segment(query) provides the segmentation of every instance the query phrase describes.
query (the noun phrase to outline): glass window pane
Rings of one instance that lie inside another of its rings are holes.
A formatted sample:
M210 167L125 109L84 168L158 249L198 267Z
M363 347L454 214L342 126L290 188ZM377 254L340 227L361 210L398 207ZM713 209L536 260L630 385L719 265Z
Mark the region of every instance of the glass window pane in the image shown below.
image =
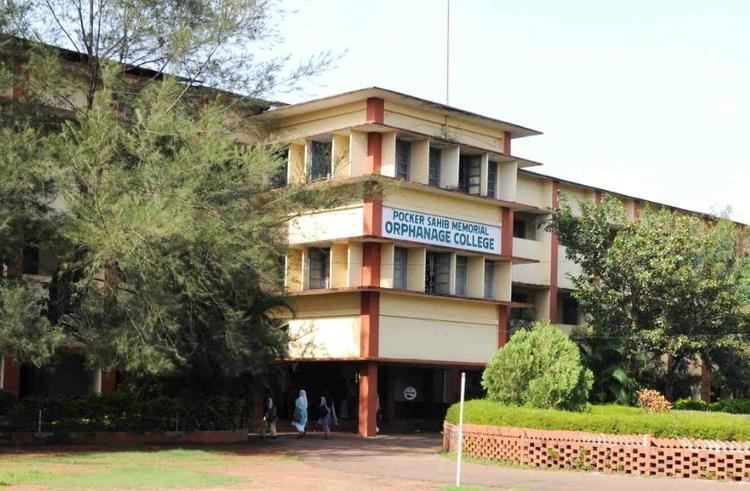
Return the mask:
M310 248L308 251L308 288L313 289L328 288L329 282L329 272L330 250L329 248Z
M394 247L394 288L407 289L407 271L408 249L401 247Z
M495 261L485 260L484 283L484 292L486 298L494 298L495 294Z
M468 258L466 256L462 256L458 255L456 258L456 295L463 296L467 296L467 262Z
M429 156L429 184L433 186L440 186L441 155L441 150L438 148L430 147Z
M487 193L488 197L496 198L497 178L497 162L493 161L489 161L488 166L488 182Z
M450 254L433 252L428 251L426 258L425 283L425 290L427 293L440 294L448 294L450 290L449 288L450 278Z
M411 143L404 140L396 140L396 177L400 179L409 179L409 170L411 151Z
M332 144L330 141L326 142L310 141L310 159L308 171L308 181L314 181L328 178L330 174L331 164L331 158Z

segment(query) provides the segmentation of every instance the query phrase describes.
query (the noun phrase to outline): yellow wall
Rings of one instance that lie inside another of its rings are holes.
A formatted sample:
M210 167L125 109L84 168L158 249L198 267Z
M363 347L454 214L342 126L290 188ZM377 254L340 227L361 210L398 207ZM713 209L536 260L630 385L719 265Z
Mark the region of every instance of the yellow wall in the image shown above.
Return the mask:
M301 290L303 285L302 262L302 251L300 250L291 249L287 251L285 270L286 268L285 279L285 285L289 291L297 291Z
M362 100L351 103L290 117L280 118L270 123L274 128L270 135L271 140L285 142L294 141L310 137L334 132L363 124L366 120L366 101Z
M438 197L433 194L406 188L396 188L389 191L384 200L384 206L387 206L444 216L496 226L501 226L501 214L499 206L468 201L461 197L440 196Z
M517 177L517 193L516 200L520 203L526 204L543 208L548 208L552 206L551 191L551 184L549 181L520 173Z
M289 354L290 358L352 358L360 356L360 316L351 317L336 317L309 319L295 319L289 321L289 333L290 337Z
M476 123L459 120L453 117L446 117L429 110L422 110L393 102L385 101L384 123L387 125L424 134L437 138L452 140L462 144L474 146L489 151L501 153L503 148L503 131Z
M362 236L363 232L364 217L362 204L355 205L334 210L312 213L293 218L288 224L289 236L289 241L292 245Z
M379 347L380 356L386 358L453 361L471 363L487 363L496 350L498 338L497 317L497 306L490 304L469 303L430 297L412 297L383 293L381 297L381 309Z

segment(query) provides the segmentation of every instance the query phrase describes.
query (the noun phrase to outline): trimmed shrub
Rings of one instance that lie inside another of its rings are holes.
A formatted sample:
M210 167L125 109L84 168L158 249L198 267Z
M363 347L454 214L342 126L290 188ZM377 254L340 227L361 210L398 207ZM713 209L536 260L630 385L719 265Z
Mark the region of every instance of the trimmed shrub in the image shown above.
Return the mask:
M750 441L750 420L737 415L714 413L702 413L674 410L668 413L650 413L640 408L611 405L595 405L585 412L577 412L508 406L485 400L474 400L466 402L464 413L464 423L473 424L552 430L567 430L614 434L649 434L656 437L671 438L691 438L733 441ZM454 404L447 410L446 421L458 424L459 404Z
M661 413L668 412L672 409L672 405L659 391L648 389L641 389L637 393L638 406L652 413Z
M582 366L579 348L556 325L535 323L531 328L517 332L503 348L499 349L485 369L482 379L482 385L487 392L489 398L504 404L542 408L552 408L574 410L584 410L587 406L588 396L593 380L591 371Z
M733 414L750 414L750 399L731 399L721 400L711 403L707 403L703 401L697 401L690 399L680 399L675 402L675 409L700 411L723 412Z

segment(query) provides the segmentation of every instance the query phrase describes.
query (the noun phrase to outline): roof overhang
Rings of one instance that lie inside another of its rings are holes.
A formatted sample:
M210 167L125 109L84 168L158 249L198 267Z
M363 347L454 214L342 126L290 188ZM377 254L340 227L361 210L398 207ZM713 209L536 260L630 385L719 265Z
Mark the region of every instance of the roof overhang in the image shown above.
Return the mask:
M268 117L288 117L328 108L337 105L341 105L371 98L380 98L387 102L392 102L429 110L450 117L454 117L497 128L502 131L509 131L512 138L541 135L540 131L454 107L402 93L377 87L371 87L306 101L300 103L274 107L257 117L261 118Z

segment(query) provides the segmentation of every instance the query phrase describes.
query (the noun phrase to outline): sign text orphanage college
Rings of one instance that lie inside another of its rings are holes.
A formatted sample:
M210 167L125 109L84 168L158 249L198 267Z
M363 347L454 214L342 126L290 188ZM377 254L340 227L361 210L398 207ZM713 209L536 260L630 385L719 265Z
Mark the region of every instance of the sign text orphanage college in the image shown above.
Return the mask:
M500 227L413 211L397 209L383 206L383 237L399 239L428 244L465 249L485 253L500 254Z

